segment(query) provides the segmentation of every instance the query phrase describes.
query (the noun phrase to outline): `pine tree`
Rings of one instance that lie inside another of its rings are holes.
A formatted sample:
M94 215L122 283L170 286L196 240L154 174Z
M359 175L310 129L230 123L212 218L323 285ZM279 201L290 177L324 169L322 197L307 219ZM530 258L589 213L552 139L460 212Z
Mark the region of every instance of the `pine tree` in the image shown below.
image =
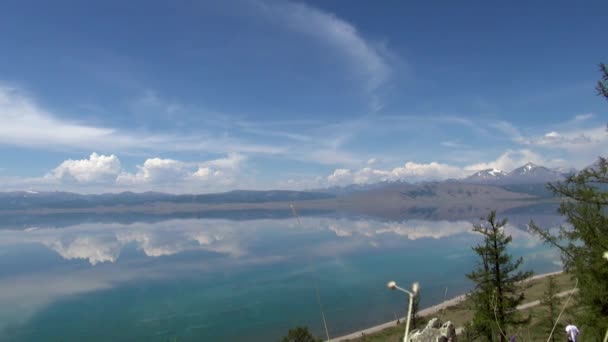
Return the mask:
M313 336L307 327L298 326L289 330L287 335L282 338L280 342L319 342L322 340Z
M507 251L507 246L512 240L511 236L505 235L504 228L507 223L507 219L497 220L495 210L486 217L487 225L475 225L473 230L483 235L485 241L472 248L480 256L480 262L478 268L466 276L477 285L471 295L474 305L474 314L473 325L480 335L489 340L493 340L493 336L499 334L499 341L507 341L507 329L528 323L529 318L522 318L515 308L524 300L522 281L533 275L531 271L523 272L518 270L523 262L522 258L513 261L511 256Z
M596 89L598 93L598 95L602 96L608 100L608 68L605 64L601 63L599 66L602 77L598 82Z
M547 286L541 300L541 304L544 308L544 315L542 323L545 332L549 335L553 330L552 341L556 342L556 335L560 334L563 330L563 324L559 323L556 326L556 322L559 314L561 301L560 298L556 297L558 290L557 286L554 280L554 276L549 276ZM555 325L555 330L552 329Z
M483 245L478 245L472 248L481 257L480 268L467 276L468 278L474 280L476 284L476 290L472 292L468 295L471 300L472 305L471 309L475 312L469 332L478 336L484 338L488 341L492 341L495 329L494 328L493 314L491 300L491 296L493 292L490 279L489 256L487 253L489 247L488 240L484 239Z
M563 181L548 185L548 189L563 200L558 211L565 217L567 225L560 227L556 233L540 228L531 221L530 228L547 242L560 250L565 271L579 280L579 291L577 297L577 304L582 312L578 318L585 333L586 338L593 340L601 340L605 326L608 321L608 266L603 258L603 254L608 250L608 161L601 156L596 164L577 173L569 176ZM602 76L596 87L598 94L608 100L608 67L600 63L600 69Z
M557 232L553 232L540 228L532 222L530 227L548 243L560 249L565 272L569 273L579 281L579 291L577 295L577 305L582 309L578 319L588 338L600 340L603 334L603 326L608 320L608 267L602 255L608 250L608 161L604 158L600 158L596 166L584 170L568 177L563 181L548 186L555 194L563 198L559 211L565 217L567 224L559 228Z

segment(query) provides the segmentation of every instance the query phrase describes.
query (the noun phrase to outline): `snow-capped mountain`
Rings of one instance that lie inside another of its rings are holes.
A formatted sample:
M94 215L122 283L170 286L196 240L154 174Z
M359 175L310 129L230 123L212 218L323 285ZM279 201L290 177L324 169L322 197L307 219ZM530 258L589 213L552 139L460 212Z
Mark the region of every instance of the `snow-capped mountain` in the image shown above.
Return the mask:
M558 172L552 170L543 166L539 166L529 162L521 167L515 169L509 173L508 177L510 182L519 183L536 183L554 181L561 179L563 176Z
M539 168L543 168L545 167L540 167L530 162L529 162L524 165L520 167L515 169L509 173L509 175L514 176L521 176L533 174L535 171L536 173Z
M503 171L495 169L490 169L479 171L463 180L467 182L486 184L522 184L543 183L550 182L562 179L564 176L562 170L552 170L543 166L536 165L530 162L507 173Z
M509 174L501 170L492 168L493 169L487 169L479 171L470 176L465 179L468 182L476 183L493 182L501 180Z

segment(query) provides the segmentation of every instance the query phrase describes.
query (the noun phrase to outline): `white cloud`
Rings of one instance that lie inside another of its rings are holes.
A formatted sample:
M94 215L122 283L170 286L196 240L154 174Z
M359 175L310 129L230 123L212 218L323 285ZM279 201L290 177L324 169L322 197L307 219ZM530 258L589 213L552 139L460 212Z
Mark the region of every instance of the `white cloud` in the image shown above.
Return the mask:
M590 126L582 127L576 123L589 120L591 116L584 116L583 118L560 126L560 129L555 129L538 136L531 136L523 138L518 142L521 144L546 151L550 151L561 155L561 159L567 160L569 164L565 166L580 168L586 167L600 156L606 156L606 146L608 146L608 133L603 123Z
M57 191L73 191L85 193L96 192L140 191L159 191L177 193L186 193L230 190L229 186L248 175L241 169L246 157L239 154L230 154L224 157L197 162L186 162L165 158L150 158L145 160L143 164L137 166L137 172L130 172L122 168L120 160L116 155L102 155L94 152L87 159L75 160L69 159L64 161L45 175L40 177L0 177L0 191L26 190Z
M332 174L327 177L327 179L330 184L339 185L344 185L353 183L353 173L348 169L336 169Z
M463 176L462 170L458 167L452 166L451 165L433 162L427 164L421 163L408 162L402 167L396 168L391 171L391 173L395 178L400 179L427 180L433 180L451 178L457 178Z
M219 186L227 190L227 187L234 184L236 181L236 173L207 167L200 167L187 179L194 185L199 185L203 184L208 185L212 184L217 187Z
M522 133L519 129L507 122L501 121L492 125L504 133L514 142L520 145L530 148L535 148L535 152L525 149L532 155L530 159L535 158L543 165L551 166L550 164L560 164L559 166L577 167L578 168L585 167L599 156L604 156L606 152L605 146L608 144L608 134L603 122L598 122L598 120L591 122L596 116L592 113L587 113L574 116L571 120L551 125L549 130L545 128L543 133L539 134ZM553 152L553 155L559 155L559 159L549 160L539 157L549 150ZM564 165L563 160L567 160L569 165Z
M235 154L233 153L224 158L220 158L200 163L197 170L190 177L195 181L203 181L203 182L219 184L225 186L233 184L238 176L243 163L246 159L246 157L240 154Z
M240 154L229 154L227 157L215 159L197 163L196 162L188 163L171 159L152 158L145 161L143 165L138 166L138 172L134 173L123 172L119 175L117 180L119 184L125 185L136 184L146 184L150 185L159 184L173 184L176 188L180 188L180 185L186 186L190 185L195 186L206 185L220 185L225 186L234 182L240 171L240 167L242 163L246 158Z
M562 131L561 133L557 131L551 131L541 136L526 138L521 142L528 145L539 146L555 149L562 149L570 151L579 151L583 150L596 149L601 146L602 148L608 141L608 134L603 126L586 129L574 129Z
M203 163L201 163L201 167L214 168L220 170L237 170L246 159L244 155L236 153L231 153L226 157L208 161Z
M435 180L440 180L452 178L459 178L465 175L464 171L460 167L435 162L427 163L421 163L407 162L403 166L390 169L376 169L367 167L354 171L347 169L337 169L327 177L328 184L333 185L362 184L386 181L398 181L400 180L412 182Z
M145 161L143 165L138 166L138 172L134 174L125 172L119 175L117 181L124 184L137 183L167 183L182 179L188 175L188 172L185 163L172 159L150 158Z
M0 144L36 147L48 147L48 144L62 146L78 146L87 145L97 141L108 141L112 138L116 138L116 131L110 128L96 127L62 120L52 115L40 107L17 89L4 86L0 84L0 123Z
M332 14L302 3L292 2L271 2L259 1L258 6L274 20L280 20L282 24L294 31L311 37L330 46L343 54L355 74L365 80L365 89L372 94L389 79L391 69L386 60L387 50L383 45L374 45L365 40L352 24ZM378 106L378 103L373 103L372 106ZM373 102L378 101L373 98Z
M562 166L563 161L559 160L549 160L537 153L528 149L522 149L520 150L508 150L501 155L494 161L478 163L466 166L464 169L471 172L493 168L503 170L508 172L529 162L539 165L547 166L549 167Z
M592 113L586 113L584 114L580 114L575 116L572 120L573 122L577 123L586 121L591 119L595 117L596 116Z
M89 159L75 160L70 159L63 162L49 173L46 177L53 177L62 180L74 180L80 183L103 182L114 181L121 171L121 164L119 159L114 155L99 155L95 152L90 155Z
M219 176L221 175L221 171L213 171L208 167L199 167L199 168L193 175L193 176L201 179L206 180L213 176Z
M262 145L227 137L216 137L212 134L183 135L179 136L163 134L146 134L123 131L110 127L99 127L88 124L68 120L61 118L38 105L31 97L27 96L20 89L0 84L0 145L21 146L46 150L67 148L81 150L84 145L88 149L137 152L146 150L159 151L205 151L215 153L240 153L277 154L285 152L285 149L277 146ZM154 94L149 94L141 100L148 105L153 104L158 100ZM167 111L174 107L168 106Z

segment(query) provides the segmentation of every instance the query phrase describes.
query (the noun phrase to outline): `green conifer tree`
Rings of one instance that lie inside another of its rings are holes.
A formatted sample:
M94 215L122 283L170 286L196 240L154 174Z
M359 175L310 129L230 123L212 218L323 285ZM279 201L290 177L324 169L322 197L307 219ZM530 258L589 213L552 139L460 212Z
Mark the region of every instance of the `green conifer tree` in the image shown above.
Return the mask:
M547 334L547 337L553 330L553 335L551 335L551 341L561 340L560 338L556 338L556 334L560 336L564 328L563 324L559 323L556 324L561 308L561 302L560 298L556 297L558 290L557 286L554 280L554 276L549 276L545 291L541 300L541 304L544 308L544 313L541 324L544 330ZM555 330L552 329L555 325Z
M483 235L484 241L473 248L480 258L480 262L477 268L466 276L477 285L471 295L475 308L473 325L480 335L491 341L496 337L503 342L507 341L508 329L527 323L530 317L522 318L516 308L524 299L522 281L528 278L533 274L529 271L525 272L518 270L523 262L522 257L514 261L507 250L507 246L512 240L511 236L505 235L504 228L507 223L507 219L497 220L495 211L492 211L486 219L486 224L475 225L473 230Z
M287 335L282 338L280 342L321 342L322 340L317 338L311 333L307 327L298 326L289 330Z
M564 269L579 281L579 291L577 296L578 316L579 325L585 333L585 338L592 340L601 340L608 323L608 266L603 256L608 249L608 161L601 156L596 164L577 173L569 176L563 181L548 185L549 190L562 199L559 211L566 219L567 224L561 227L555 232L539 227L532 222L530 226L542 239L560 250ZM599 95L605 97L608 101L608 69L605 64L600 64L601 78L596 87Z
M584 329L586 338L601 340L602 335L608 321L608 267L602 255L608 250L608 161L601 157L596 165L570 176L565 181L549 184L549 188L557 195L563 198L559 211L566 219L567 224L560 227L556 233L540 228L532 222L530 227L546 241L560 250L565 271L569 273L579 281L579 291L577 295L577 304L580 308L578 317L579 325Z

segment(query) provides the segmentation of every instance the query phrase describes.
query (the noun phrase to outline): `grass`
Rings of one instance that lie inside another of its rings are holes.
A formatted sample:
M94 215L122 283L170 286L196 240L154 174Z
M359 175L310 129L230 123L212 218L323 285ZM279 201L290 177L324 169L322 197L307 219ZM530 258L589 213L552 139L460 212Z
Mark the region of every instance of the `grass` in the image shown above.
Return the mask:
M546 341L550 334L544 329L548 329L542 325L541 318L543 317L545 309L541 306L537 306L521 311L526 315L531 314L531 323L527 326L522 328L515 332L518 337L518 341ZM573 298L569 303L568 307L560 319L560 321L563 325L554 331L553 335L556 341L566 341L566 336L563 329L567 320L573 317L574 312L573 308L576 308L576 304ZM560 303L563 306L568 297L563 297ZM581 340L585 336L581 335Z
M473 313L470 308L471 304L468 299L460 303L424 318L422 323L418 328L423 328L425 323L428 319L438 317L442 322L451 321L457 327L461 327L473 318ZM519 338L518 341L545 341L549 334L543 332L541 319L543 310L542 306L536 306L521 311L525 315L531 314L531 321L529 325L516 332ZM354 339L346 340L356 342L402 342L405 327L403 323L380 331ZM526 283L524 304L526 303L541 299L545 290L548 279L546 276L545 278L533 280ZM575 282L567 275L563 273L553 276L559 293L574 288ZM557 341L564 340L565 334L561 330L554 333ZM560 320L560 322L565 322L572 314L572 310L567 310ZM575 304L572 300L568 306L571 309ZM568 297L563 297L561 303L563 305Z

